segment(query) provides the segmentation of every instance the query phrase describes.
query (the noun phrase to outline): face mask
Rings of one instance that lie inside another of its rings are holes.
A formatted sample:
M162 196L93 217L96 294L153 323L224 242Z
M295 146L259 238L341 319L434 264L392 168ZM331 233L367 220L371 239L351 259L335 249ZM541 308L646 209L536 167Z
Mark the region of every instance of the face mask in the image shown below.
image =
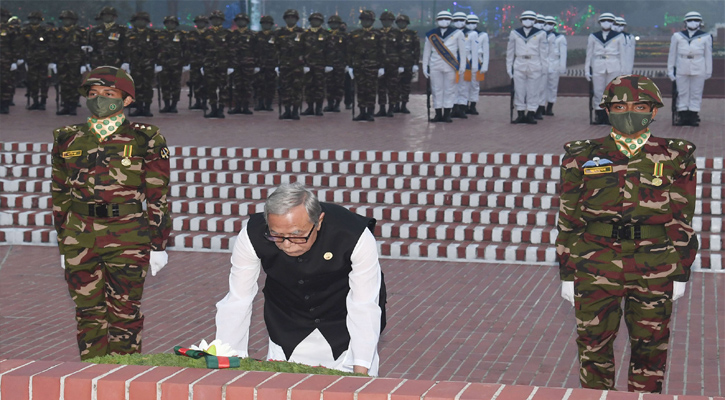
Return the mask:
M622 26L616 25L615 24L612 28L613 31L616 32L622 32Z
M613 27L611 26L613 25L611 21L603 21L599 24L601 24L601 28L604 30L609 30Z
M700 24L700 22L698 21L687 21L687 28L690 30L695 30L699 28Z
M522 21L522 25L526 28L530 28L534 25L534 21L533 20L529 20L527 19Z
M545 30L543 31L549 32L553 30L553 26L551 25L546 24L547 25L544 25L543 29Z
M465 25L465 21L455 21L454 23L454 27L458 29L460 29L464 27Z
M470 24L466 24L466 28L468 28L470 30L475 30L477 28L477 24L472 23Z
M538 29L542 29L544 24L542 23L538 23L538 22L534 24L534 27Z
M437 23L438 26L442 28L446 28L450 26L450 20L438 20Z
M99 118L104 118L117 113L123 109L123 104L124 100L121 98L111 98L100 96L95 96L97 97L87 99L86 103L87 107L93 115Z
M612 126L619 131L626 135L630 135L643 130L647 128L652 121L652 112L637 112L630 111L618 113L610 112L609 119Z

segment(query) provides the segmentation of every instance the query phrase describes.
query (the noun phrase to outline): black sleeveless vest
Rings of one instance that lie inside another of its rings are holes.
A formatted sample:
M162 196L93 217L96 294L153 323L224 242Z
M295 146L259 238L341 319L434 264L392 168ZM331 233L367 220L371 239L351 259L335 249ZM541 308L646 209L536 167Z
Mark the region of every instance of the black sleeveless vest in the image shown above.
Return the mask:
M338 205L321 203L325 216L315 242L308 252L298 257L289 256L279 249L276 244L267 240L264 235L268 228L262 212L251 215L247 227L250 240L261 262L262 267L267 275L264 290L264 318L271 340L282 347L288 360L298 344L317 328L330 344L335 360L349 347L350 336L346 324L346 299L349 289L348 275L351 271L351 254L365 228L373 230L377 220L358 215ZM384 299L381 295L381 304L384 310ZM380 294L384 294L384 283Z

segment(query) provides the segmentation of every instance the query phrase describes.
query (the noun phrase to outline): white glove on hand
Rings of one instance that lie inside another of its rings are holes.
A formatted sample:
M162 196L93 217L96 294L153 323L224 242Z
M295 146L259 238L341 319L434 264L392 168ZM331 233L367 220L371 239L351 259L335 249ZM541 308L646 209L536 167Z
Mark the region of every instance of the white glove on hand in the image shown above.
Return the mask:
M24 60L22 59L18 59L17 61L17 65L19 66L23 64L24 64Z
M428 78L429 80L430 76L428 72L427 72L426 68L423 68L423 74L427 80Z
M404 70L404 67L398 67L398 72L399 74L404 72L405 68Z
M279 67L275 67L275 71L277 76L279 77L280 73Z
M326 66L324 70L326 72L324 73L328 73L331 72L334 68L331 66Z
M259 73L261 69L258 67L254 67L253 72L253 74L255 74Z
M59 256L61 257L61 265L62 269L65 269L65 259L64 255Z
M413 73L417 73L419 71L419 67L418 65L414 65L413 67L412 65L412 71Z
M186 65L182 67L182 72L186 72L190 71L190 65Z
M668 74L669 79L674 82L676 80L676 76L674 74L670 73L671 74Z
M200 71L201 75L204 76L204 68L202 67L201 66Z
M89 53L93 51L93 47L89 45L83 45L85 46L81 46L81 50L87 53Z
M17 70L17 63L12 63L10 69L10 71L14 71Z
M705 79L706 80L710 79L712 76L712 74L706 74Z
M306 74L309 72L310 72L310 68L306 66L304 67L303 68L303 73Z
M673 283L673 292L672 301L675 301L684 296L684 294L686 290L687 282L683 282L675 281Z
M234 68L227 68L227 73L228 75L232 74L235 70Z
M49 63L48 66L48 70L54 72L52 73L57 74L57 67L56 63Z
M168 255L166 251L150 251L150 262L151 272L152 276L156 276L156 275L168 262Z
M155 73L159 73L159 72L163 71L163 67L159 65L155 65L154 70Z
M561 297L565 299L567 301L573 306L575 305L574 298L574 281L562 281L561 290Z
M354 75L353 68L349 67L345 67L347 68L347 71L351 79L354 79Z
M130 67L129 63L123 63L121 66L121 70L122 68L125 72L130 74Z
M80 67L80 71L81 75L85 73L87 70L86 66L84 65Z
M380 77L384 75L385 74L385 70L384 68L380 68L378 71L378 72L377 76Z
M585 75L586 80L590 82L592 78L591 74L587 73Z

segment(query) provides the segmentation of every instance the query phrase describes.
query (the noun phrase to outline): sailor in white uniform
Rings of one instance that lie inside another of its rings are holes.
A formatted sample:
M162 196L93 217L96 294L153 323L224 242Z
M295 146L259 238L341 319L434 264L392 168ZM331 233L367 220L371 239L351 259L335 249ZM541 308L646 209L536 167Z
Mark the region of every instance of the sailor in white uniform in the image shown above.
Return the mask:
M625 41L625 64L623 68L623 74L632 74L633 72L634 61L636 49L636 41L634 35L624 32L624 30L627 24L625 19L622 17L615 17L615 23L611 30L621 33L624 37Z
M542 93L540 81L542 75L548 68L548 63L546 51L547 44L545 32L534 27L533 25L536 19L536 13L532 11L525 11L519 16L523 27L513 30L510 34L507 47L506 66L509 77L513 78L515 91L514 102L518 115L514 123L536 124L535 113L539 106Z
M622 74L625 63L625 40L621 34L612 30L616 17L610 13L602 13L599 18L599 22L602 29L589 35L587 45L585 65L585 78L593 83L593 94L592 105L596 113L595 124L608 124L607 114L599 105L606 85L616 77Z
M557 23L553 16L545 16L545 22L544 29L547 33L548 45L549 51L548 53L549 57L546 92L546 106L545 115L550 116L554 115L552 110L557 98L558 88L560 75L565 74L567 69L567 41L565 35L555 31Z
M463 76L459 77L457 85L457 97L451 115L452 118L460 118L467 119L466 110L467 107L471 81L475 80L478 69L478 60L477 33L467 28L466 24L467 16L464 12L457 12L453 14L453 26L464 34L465 44L465 48L463 52L465 58L461 58L466 64L466 69Z
M535 119L542 120L545 112L546 98L547 85L548 79L548 69L544 69L540 78L540 102L535 114ZM548 32L544 29L545 25L545 16L542 14L536 14L536 20L533 27L542 30L547 34L547 38L545 52L548 61L549 55L549 51Z
M476 40L478 64L478 70L480 74L484 74L488 71L489 61L489 38L487 33L476 29L478 28L479 18L475 14L467 15L466 26L471 32L476 34ZM473 115L480 115L476 107L480 97L480 79L473 79L469 82L468 99L468 106L466 113Z

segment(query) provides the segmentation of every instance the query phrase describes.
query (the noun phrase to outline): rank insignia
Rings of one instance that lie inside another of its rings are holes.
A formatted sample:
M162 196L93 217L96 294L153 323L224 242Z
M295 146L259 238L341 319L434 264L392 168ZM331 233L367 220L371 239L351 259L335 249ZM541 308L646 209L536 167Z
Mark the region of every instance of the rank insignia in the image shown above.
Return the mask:
M62 153L62 158L67 158L76 157L82 155L82 150L74 150L70 151L66 151Z
M324 252L323 258L328 261L332 259L333 258L333 254L330 252L326 252L325 254Z
M585 175L596 175L600 174L611 173L613 170L611 165L606 165L608 166L599 166L584 168L583 172L584 172Z

